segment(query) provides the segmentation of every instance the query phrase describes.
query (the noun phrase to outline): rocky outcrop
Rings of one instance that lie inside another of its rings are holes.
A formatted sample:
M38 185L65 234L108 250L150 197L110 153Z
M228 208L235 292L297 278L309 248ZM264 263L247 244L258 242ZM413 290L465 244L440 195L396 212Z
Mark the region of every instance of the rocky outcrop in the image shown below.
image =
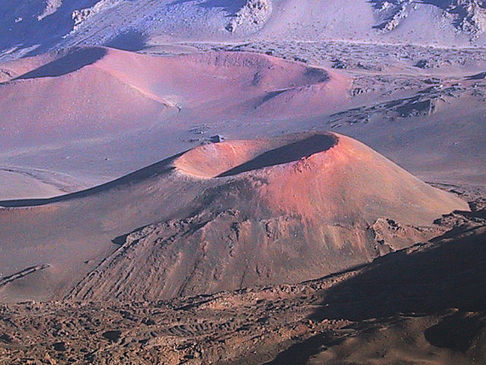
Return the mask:
M262 27L264 23L268 20L271 14L272 10L272 4L271 0L247 0L240 10L239 9L225 28L230 32L237 32L239 28L246 30L252 29L256 30Z
M443 10L445 16L451 17L458 31L462 31L470 34L474 36L484 32L486 29L486 1L482 0L437 0L426 3L437 6ZM412 0L391 0L387 1L379 0L374 0L372 2L379 18L381 22L374 28L387 32L391 31L400 25L402 21L408 17L411 12L416 6L416 2Z
M46 17L53 14L61 7L63 0L47 0L46 2L46 6L44 10L37 18L40 21L44 19Z
M460 21L459 25L462 30L473 33L483 33L486 29L486 2L479 0L458 0L458 4L451 7L450 10L458 13ZM465 14L462 17L461 14Z
M71 16L74 22L74 29L80 25L93 15L98 13L102 11L117 5L121 0L101 0L93 6L89 8L78 9L73 11Z

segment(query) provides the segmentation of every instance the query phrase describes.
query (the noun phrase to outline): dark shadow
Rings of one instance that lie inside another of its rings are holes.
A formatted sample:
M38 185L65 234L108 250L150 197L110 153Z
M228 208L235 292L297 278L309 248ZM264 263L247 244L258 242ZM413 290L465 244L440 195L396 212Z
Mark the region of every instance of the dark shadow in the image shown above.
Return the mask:
M107 52L107 50L103 48L82 48L78 49L75 49L69 52L64 56L38 68L20 76L13 80L24 79L28 79L46 77L55 77L65 75L71 73L80 69L99 60L105 56Z
M146 47L147 37L144 33L136 30L130 30L125 32L118 35L114 38L105 44L108 47L129 51L140 51Z
M332 346L337 345L343 341L343 339L334 340L331 334L324 333L312 337L300 343L293 345L286 350L278 354L274 360L265 363L264 365L280 365L284 364L301 365L308 364L308 360L313 356L323 351L323 346Z
M368 1L374 9L378 10L382 8L383 5L386 0L368 0ZM390 2L393 4L395 4L393 0Z
M285 92L289 90L286 89L282 89L284 90L279 90L267 92L264 97L263 96L261 103L257 106L260 106L268 101Z
M329 81L330 79L329 75L325 70L313 67L308 67L305 72L305 76L311 78L316 82L319 83Z
M486 79L486 72L482 72L471 76L466 77L467 80L477 80Z
M118 236L111 240L112 243L121 246L123 246L127 241L128 236L133 235L131 234L137 233L143 230L146 226L142 226L133 230L128 233ZM138 239L133 242L137 242L139 241Z
M151 178L161 174L167 173L174 169L171 163L185 152L179 154L166 159L139 170L107 183L77 192L54 197L53 198L37 199L24 199L0 201L0 207L8 208L17 207L27 207L38 206L71 200L81 198L98 193L121 187L121 186L134 184L143 180Z
M423 116L429 115L434 111L435 107L431 99L422 101L408 102L396 108L396 112L402 117Z
M446 10L452 5L452 1L450 0L422 0L422 3L435 6L441 8L442 10Z
M442 348L447 348L454 351L459 351L465 353L471 346L474 340L479 334L481 330L485 325L477 315L469 316L465 315L462 313L456 313L445 318L437 324L425 330L424 335L427 341L434 346Z
M360 274L332 287L324 294L321 308L313 314L312 318L320 320L325 319L347 319L355 321L387 317L401 313L434 313L450 308L457 308L463 311L480 311L486 309L486 245L486 230L482 226L465 231L459 228L455 228L444 235L433 240L437 246L408 254L404 251L393 253L378 259L364 268ZM484 211L478 213L483 216Z
M223 177L230 176L253 170L259 169L270 166L288 163L293 161L297 161L305 157L308 157L316 153L328 150L337 144L338 138L332 135L322 134L316 134L294 143L292 143L264 153L249 161L243 164L233 168L219 175L218 177Z
M112 238L112 243L117 244L115 245L123 246L121 245L125 244L127 237L133 232L126 234L125 234L118 236L113 239Z
M486 234L486 228L482 226L472 228L464 226L453 228L445 234L432 240L428 249L424 244L416 246L416 251L407 254L405 250L387 255L369 264L354 268L362 272L323 291L321 307L309 318L318 321L325 319L360 321L372 319L387 319L400 314L423 315L440 313L451 308L457 308L458 312L445 317L437 324L423 331L425 338L433 346L447 348L453 351L467 352L481 332L485 324L484 314L472 313L486 310ZM312 356L340 343L344 338L333 338L332 334L321 334L294 345L282 352L272 361L266 364L306 364ZM479 220L486 216L486 209L472 212L455 212L471 218L474 214ZM341 272L318 280L341 276Z
M117 330L113 330L109 331L105 331L102 335L103 337L111 342L118 342L121 336L121 331Z

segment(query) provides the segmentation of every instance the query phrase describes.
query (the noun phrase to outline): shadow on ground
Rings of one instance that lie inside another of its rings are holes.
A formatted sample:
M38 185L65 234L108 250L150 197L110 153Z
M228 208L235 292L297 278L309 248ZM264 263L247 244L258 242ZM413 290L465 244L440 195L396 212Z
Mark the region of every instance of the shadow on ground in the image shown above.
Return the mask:
M56 77L68 74L76 71L86 66L94 63L102 58L106 55L107 50L103 48L82 48L78 49L75 49L60 58L46 64L36 69L22 75L15 79L29 79L47 77Z
M297 142L286 145L269 151L264 153L245 163L235 167L217 176L219 177L223 177L235 175L245 172L275 165L289 163L293 161L297 161L305 157L308 157L316 153L328 150L337 144L337 138L332 135L321 135L317 134Z
M432 346L449 349L453 353L466 353L472 348L486 326L486 291L486 225L456 227L427 244L415 247L413 251L404 250L379 258L369 265L362 267L357 275L341 282L324 291L320 307L309 318L317 322L325 319L348 320L359 323L377 319L377 323L390 321L400 315L422 316L437 315L453 308L458 312L441 317L438 323L424 331L424 337ZM307 364L313 355L323 351L328 347L338 345L343 340L328 334L320 334L292 346L282 352L269 364ZM486 211L482 210L473 213L463 212L470 220L484 219Z

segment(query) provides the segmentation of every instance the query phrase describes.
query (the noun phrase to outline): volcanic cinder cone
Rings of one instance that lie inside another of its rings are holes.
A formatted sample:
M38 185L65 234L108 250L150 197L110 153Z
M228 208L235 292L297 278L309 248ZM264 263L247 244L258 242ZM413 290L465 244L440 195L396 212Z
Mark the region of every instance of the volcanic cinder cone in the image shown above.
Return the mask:
M0 167L16 167L9 175L9 187L0 184L0 197L51 197L57 193L51 188L42 190L25 187L25 176L18 169L36 175L35 169L42 169L47 179L37 179L68 192L76 190L76 186L91 187L125 174L158 159L158 156L169 156L183 148L189 148L194 138L203 138L196 129L204 130L210 120L211 129L219 133L232 132L241 122L250 127L265 125L260 121L307 117L333 113L349 102L350 78L333 71L289 61L266 55L242 52L214 52L172 56L152 56L100 47L96 48L78 48L19 60L0 65L0 70L7 70L0 82Z
M92 190L46 200L0 202L8 208L0 212L0 224L7 229L0 231L3 253L0 263L8 274L21 273L21 277L4 284L0 290L3 300L67 296L76 299L159 299L260 285L298 282L315 278L373 260L377 256L408 246L437 234L437 228L432 227L433 220L455 209L467 209L467 204L455 196L431 187L364 145L350 138L336 134L314 133L246 141L233 141L204 145ZM21 271L29 267L37 267L33 273Z
M152 127L164 117L182 111L192 117L219 118L245 114L287 117L304 115L302 104L306 106L305 115L316 115L334 111L333 106L345 99L350 83L350 79L335 72L288 61L265 55L241 52L216 52L175 56L156 57L107 48L81 48L70 50L55 56L49 54L8 63L1 66L15 76L0 85L0 126L3 130L0 140L5 149L58 145L90 138L111 138L118 133Z

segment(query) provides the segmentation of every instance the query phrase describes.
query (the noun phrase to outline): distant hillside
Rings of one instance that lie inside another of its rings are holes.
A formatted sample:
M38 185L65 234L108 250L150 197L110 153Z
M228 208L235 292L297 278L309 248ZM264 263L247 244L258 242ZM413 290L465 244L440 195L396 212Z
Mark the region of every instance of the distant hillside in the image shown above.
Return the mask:
M13 3L4 1L0 5L0 58L16 58L26 55L38 54L47 50L76 45L110 45L120 48L134 50L155 42L195 40L231 41L254 38L315 40L332 39L343 39L357 41L430 44L448 46L485 45L486 2L482 0L434 0L419 2L411 0L343 0L339 1L329 0L312 1L308 0L162 0L158 1L140 0L45 0L41 2L32 0L20 0Z

